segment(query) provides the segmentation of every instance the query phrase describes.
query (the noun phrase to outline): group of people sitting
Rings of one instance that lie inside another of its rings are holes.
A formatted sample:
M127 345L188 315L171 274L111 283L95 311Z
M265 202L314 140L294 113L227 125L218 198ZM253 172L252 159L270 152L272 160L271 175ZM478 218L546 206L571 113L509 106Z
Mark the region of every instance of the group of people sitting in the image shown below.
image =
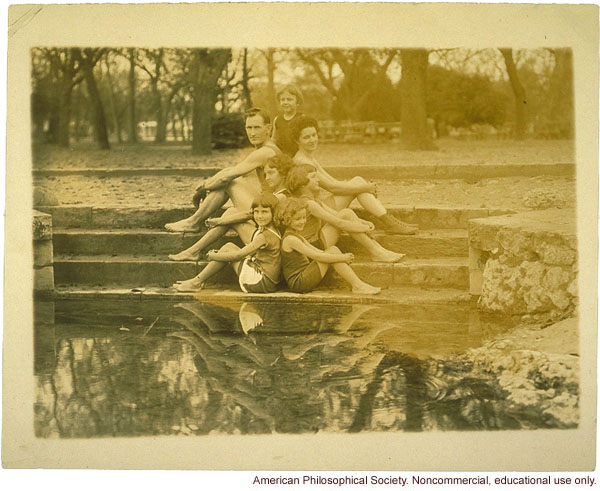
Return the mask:
M356 199L362 207L381 222L388 233L415 234L416 227L398 220L389 214L376 195L376 185L358 176L348 180L338 180L325 171L314 155L318 145L318 124L316 120L301 113L302 95L297 87L288 84L277 94L281 112L272 122L264 110L253 108L246 113L245 127L248 138L254 149L244 160L234 166L221 170L198 185L194 199L197 209L190 217L164 226L170 232L199 232L205 224L208 230L194 245L183 251L168 257L175 261L198 261L203 253L230 230L234 230L245 245L241 248L230 241L217 250L209 250L204 256L209 262L197 276L173 285L176 290L188 292L202 289L207 281L230 263L237 274L241 291L255 293L271 293L283 288L285 283L290 291L302 293L316 289L331 266L351 287L353 292L361 294L378 294L380 289L361 280L349 265L354 259L353 253L342 253L336 245L341 232L346 232L367 250L373 261L391 263L401 261L404 255L385 248L373 238L374 224L357 216L348 206ZM222 212L222 208L230 201L232 205Z

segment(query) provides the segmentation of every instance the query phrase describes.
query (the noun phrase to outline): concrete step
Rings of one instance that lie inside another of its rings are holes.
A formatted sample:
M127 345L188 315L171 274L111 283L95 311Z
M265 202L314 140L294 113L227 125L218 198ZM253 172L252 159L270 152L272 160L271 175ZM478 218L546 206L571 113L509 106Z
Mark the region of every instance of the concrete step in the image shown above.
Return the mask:
M175 281L190 278L199 273L206 262L174 262L157 255L119 256L104 255L84 256L73 256L57 255L54 260L55 285L80 285L117 286L124 287L171 286ZM378 286L387 287L394 285L416 285L420 286L469 288L468 257L447 257L445 258L423 259L409 258L398 264L391 264L368 262L356 262L351 265L356 273L364 280ZM212 279L211 284L224 285L237 289L237 279L231 268L227 267L218 275ZM335 273L331 271L324 280L323 287L348 287Z
M346 289L330 289L323 287L305 294L298 294L287 291L280 291L270 294L245 294L239 290L217 288L209 285L206 289L196 293L175 291L171 288L150 287L135 289L102 287L98 288L86 285L71 287L58 287L48 302L36 302L36 306L52 305L51 313L52 319L46 323L54 323L54 315L65 323L68 316L73 318L74 322L86 315L100 320L112 315L134 316L139 318L140 312L152 320L163 313L165 305L172 306L180 302L192 301L206 302L224 306L239 305L246 302L275 304L287 308L291 306L295 307L313 303L334 305L341 304L379 303L391 303L401 306L407 312L421 312L424 306L429 309L429 317L441 320L449 318L447 311L438 307L451 306L452 315L464 315L458 312L471 311L475 304L470 295L462 289L444 288L432 288L413 286L391 286L375 296L362 296L354 294ZM48 316L48 309L39 309L41 317Z
M53 235L53 246L56 254L86 255L105 254L146 254L165 255L181 251L195 243L203 234L179 234L153 229L98 229L94 230L78 229L55 229ZM466 230L458 229L426 229L413 236L391 235L380 233L375 234L377 241L388 249L404 253L412 257L423 257L468 256L468 239ZM341 250L353 252L359 257L369 258L366 251L349 236L343 235L337 243ZM218 248L227 241L233 241L241 246L241 242L237 236L229 234L213 244L210 248Z
M468 164L452 164L440 165L436 164L398 165L333 166L326 167L329 172L338 179L350 179L358 175L368 179L404 180L409 179L478 179L497 177L524 176L530 177L539 175L570 176L575 176L575 164L571 162L559 163L519 164L512 163ZM158 176L168 176L207 177L219 171L219 167L190 167L168 168L159 168L77 168L61 169L55 168L33 169L32 173L34 177L43 177L77 175L95 177Z
M127 254L144 254L165 255L179 252L189 247L201 238L203 234L197 233L172 233L155 229L97 229L93 230L81 229L53 229L53 244L55 253L77 255L114 254L118 255ZM227 234L222 238L214 243L210 248L218 248L226 242L232 241L241 246L241 242L235 232Z
M118 207L100 207L80 205L73 206L47 206L37 207L38 211L44 212L52 215L52 223L54 228L114 229L136 229L147 228L164 230L164 225L190 216L194 210L190 207L154 207L150 208ZM419 225L422 229L466 229L470 219L501 215L512 214L514 210L502 209L431 207L427 208L403 207L392 207L388 211L401 220ZM381 224L362 209L354 208L360 216L373 221L381 229Z
M230 298L207 302L200 300L174 302L167 300L141 301L133 302L121 299L89 298L55 300L55 312L51 323L47 318L46 326L52 324L71 327L71 333L78 337L90 336L90 325L95 329L101 328L116 327L122 330L147 335L166 330L177 330L188 325L196 325L200 327L203 314L220 320L220 325L213 325L210 332L230 332L236 327L238 312L251 310L263 318L262 330L270 332L306 332L315 331L324 332L339 325L339 321L350 312L364 312L351 327L355 330L361 328L360 318L367 319L371 324L378 318L382 323L391 318L401 319L404 327L418 327L428 331L438 331L444 327L469 324L476 313L471 302L403 304L399 303L382 303L367 307L339 302L331 303L326 300L319 301L315 298L293 302L284 301L280 298L272 301Z

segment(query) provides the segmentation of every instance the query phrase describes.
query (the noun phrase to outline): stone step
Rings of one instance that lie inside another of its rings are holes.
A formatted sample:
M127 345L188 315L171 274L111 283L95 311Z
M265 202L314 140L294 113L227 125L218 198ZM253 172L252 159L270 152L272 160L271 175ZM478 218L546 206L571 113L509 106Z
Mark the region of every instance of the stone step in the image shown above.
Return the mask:
M144 208L122 207L102 207L79 205L73 206L39 206L38 210L52 215L53 228L115 229L134 229L147 228L164 230L165 223L174 222L189 216L194 212L192 207L148 207ZM469 219L510 214L516 212L506 209L467 208L433 207L424 208L406 207L392 207L388 211L401 220L419 225L422 229L466 229ZM362 209L355 208L358 214L364 218L374 221L375 225L381 228L381 224Z
M181 251L195 243L203 235L186 233L171 233L154 229L97 229L93 230L79 229L55 229L53 235L54 250L56 254L86 255L105 254L161 254L165 255ZM411 257L456 256L468 256L468 241L466 229L426 229L413 236L391 235L376 232L375 236L378 242L388 249L404 253ZM343 234L338 243L341 250L353 252L359 257L368 257L365 250L350 237ZM235 234L229 234L213 244L209 249L218 248L227 241L233 241L240 245L242 244Z
M170 286L176 281L190 278L198 274L204 266L206 262L176 262L167 260L162 256L141 255L137 256L114 256L106 255L84 256L71 256L57 255L54 260L55 285L88 285L129 287ZM398 264L391 264L368 262L355 262L352 266L356 273L364 280L378 286L387 287L394 285L416 285L421 286L467 288L469 283L468 257L447 257L445 258L423 259L409 258ZM211 280L210 284L225 285L237 289L237 280L234 273L230 267L225 267L222 272ZM333 271L322 281L325 287L348 287Z
M472 296L462 289L446 288L432 288L413 286L391 286L375 296L364 296L353 294L349 290L321 288L303 295L287 291L280 291L270 294L246 294L238 290L217 288L213 285L199 292L178 292L170 288L150 287L135 289L102 287L98 288L85 285L73 287L58 287L49 301L35 303L37 321L39 309L40 323L53 323L55 317L66 323L68 317L76 322L85 315L102 323L110 316L139 317L141 311L145 316L154 318L162 314L165 305L174 306L177 302L196 301L228 306L246 303L266 303L299 309L304 305L313 303L335 305L339 304L390 303L400 306L404 312L414 314L422 312L423 307L428 309L428 317L435 321L449 320L453 316L463 317L476 306ZM51 311L38 307L52 305ZM50 315L52 319L42 320ZM453 315L447 314L450 309Z
M467 325L475 320L477 313L472 302L403 304L399 303L379 303L370 305L340 302L333 303L318 299L314 297L292 302L276 299L221 298L216 301L199 300L174 302L170 300L159 299L133 302L121 299L97 298L81 298L55 301L52 319L47 318L43 324L67 327L74 337L90 336L90 326L97 332L111 327L137 334L149 335L168 330L177 330L190 325L202 326L202 315L212 315L221 321L211 327L211 334L235 330L240 311L251 311L259 315L264 322L260 330L264 332L296 333L334 330L338 327L345 316L353 312L358 316L350 328L354 330L361 329L361 318L370 322L380 320L382 325L391 318L402 319L403 327L418 327L426 331L437 332L450 326Z
M471 179L478 180L483 178L521 176L531 177L541 175L564 176L575 176L575 164L571 162L559 163L520 164L516 163L462 164L375 165L355 166L328 166L326 170L338 179L350 179L358 175L368 179L405 180L410 179ZM221 169L217 167L141 168L122 168L75 168L63 169L55 168L33 169L32 173L34 177L66 176L75 175L95 177L157 176L164 176L209 177Z

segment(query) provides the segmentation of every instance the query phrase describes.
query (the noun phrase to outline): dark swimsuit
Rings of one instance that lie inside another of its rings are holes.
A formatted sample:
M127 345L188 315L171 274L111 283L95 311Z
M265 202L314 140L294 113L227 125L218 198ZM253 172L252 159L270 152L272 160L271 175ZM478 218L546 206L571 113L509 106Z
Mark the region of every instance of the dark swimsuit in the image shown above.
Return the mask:
M319 285L323 278L322 274L317 262L294 250L287 252L282 249L281 253L283 274L290 290L297 293L305 293L313 290ZM282 243L286 236L294 235L302 240L306 240L300 235L292 231L286 231Z
M291 125L294 120L299 117L302 113L298 112L290 120L286 120L283 115L279 115L274 119L275 137L275 142L282 152L292 157L295 155L298 150L298 144L293 139L291 135Z

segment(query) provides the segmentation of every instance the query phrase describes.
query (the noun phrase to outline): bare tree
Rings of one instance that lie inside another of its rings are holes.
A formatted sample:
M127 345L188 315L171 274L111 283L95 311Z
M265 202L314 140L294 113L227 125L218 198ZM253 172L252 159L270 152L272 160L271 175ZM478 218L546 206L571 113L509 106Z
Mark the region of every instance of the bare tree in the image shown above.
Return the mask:
M80 63L88 92L94 111L94 128L97 141L101 149L109 149L110 145L108 139L108 134L106 124L106 119L104 110L93 71L95 65L105 53L106 49L85 48L83 51L78 48L73 48L73 54L76 60Z
M114 85L111 74L110 69L109 54L110 53L106 52L104 61L106 66L106 70L108 85L108 91L110 108L114 126L117 137L118 142L122 143L121 127L119 119L117 113L114 94Z
M193 130L192 153L199 155L210 153L212 148L212 121L217 95L217 82L223 70L231 58L231 49L193 49L190 67L190 75L193 91Z
M574 106L573 83L573 54L571 48L558 48L550 50L554 56L555 62L550 81L550 117L552 121L558 128L560 135L567 138L572 138L574 134Z
M525 137L526 123L526 110L527 100L524 87L520 82L515 62L513 56L513 52L512 48L499 48L500 51L505 61L506 69L514 96L515 112L515 133L514 135L516 139L522 139Z
M436 148L432 140L432 135L427 123L426 102L426 76L428 65L428 58L429 54L427 49L401 49L402 70L401 87L402 104L401 119L403 140L408 149L415 150L431 150Z
M40 57L34 65L34 81L36 85L36 98L34 98L36 112L43 118L46 113L49 118L49 133L52 142L64 147L68 147L70 143L70 127L72 104L72 97L73 89L83 80L80 70L80 65L74 55L74 49L54 48L45 48L34 51L32 55ZM38 126L43 125L40 120Z
M137 130L136 101L136 77L135 73L136 63L136 51L134 48L130 48L128 54L129 63L128 84L129 91L128 92L128 139L130 143L138 143Z
M265 57L267 73L267 107L265 108L269 114L273 114L277 113L278 103L276 99L276 91L274 81L275 70L277 63L275 57L277 51L273 48L270 48L258 51Z
M397 54L398 50L379 50L355 49L349 50L334 48L336 49L297 49L295 54L305 63L313 69L321 82L333 97L340 103L347 118L358 121L360 108L378 89L378 83L386 77L387 69ZM337 73L336 67L343 73L342 78Z
M160 49L149 49L141 50L142 55L138 59L138 65L148 76L150 80L150 86L152 97L152 109L155 115L157 125L157 129L154 142L161 143L166 140L166 129L168 121L168 116L174 95L185 85L185 77L184 70L181 65L182 58L180 50L169 50L162 48Z

